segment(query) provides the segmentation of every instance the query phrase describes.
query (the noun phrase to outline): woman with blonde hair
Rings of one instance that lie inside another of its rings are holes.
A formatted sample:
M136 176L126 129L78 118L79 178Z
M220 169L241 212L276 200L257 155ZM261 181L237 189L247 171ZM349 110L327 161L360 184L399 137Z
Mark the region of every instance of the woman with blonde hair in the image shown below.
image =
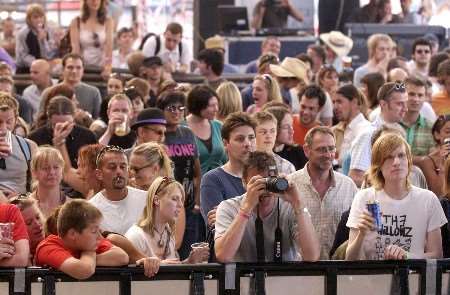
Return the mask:
M238 88L234 82L227 81L220 84L216 91L218 98L219 107L216 115L216 119L223 122L228 115L232 113L242 111L242 99L241 94Z
M408 177L413 166L411 152L408 144L399 134L389 133L377 138L372 149L372 159L369 176L372 187L359 191L356 195L352 204L347 225L350 229L349 240L346 255L346 260L358 260L362 259L379 260L429 259L442 257L441 226L448 223L437 197L433 192L410 185Z
M17 73L27 73L33 61L37 59L43 59L52 62L57 57L58 49L56 42L56 37L53 30L50 30L47 25L46 12L40 4L31 4L27 6L26 13L26 24L18 33L16 39L16 53Z
M112 66L113 34L113 20L107 15L106 0L83 0L81 4L81 15L72 20L69 28L72 52L82 55L85 68L93 67L102 69L102 75L105 79L111 74Z
M184 190L181 184L172 178L164 177L157 177L148 190L147 204L139 221L129 229L125 235L133 244L136 248L147 256L155 256L162 260L162 263L198 263L207 260L209 253L209 248L197 248L192 250L188 258L184 261L180 261L175 245L175 223L182 209L185 196Z
M272 101L282 102L281 91L277 80L267 73L262 75L256 75L253 81L252 88L253 88L252 95L254 100L254 104L250 105L246 111L251 114L259 112L262 108L267 102Z
M166 149L163 145L153 142L147 142L139 145L133 149L129 159L129 166L131 181L136 188L143 190L148 190L150 186L158 176L165 177L173 177L173 165L167 153Z
M65 203L68 198L61 189L60 185L63 178L63 171L65 163L61 153L55 148L48 146L40 146L33 157L31 163L31 171L34 182L35 180L34 186L35 188L30 197L35 199L39 208L45 216L49 216L53 209Z

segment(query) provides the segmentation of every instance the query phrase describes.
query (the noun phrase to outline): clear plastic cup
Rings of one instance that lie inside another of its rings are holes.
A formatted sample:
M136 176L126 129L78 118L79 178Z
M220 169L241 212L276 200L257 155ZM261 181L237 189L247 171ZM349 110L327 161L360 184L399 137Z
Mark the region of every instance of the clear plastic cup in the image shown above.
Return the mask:
M209 251L209 244L205 242L199 242L197 243L193 243L191 246L192 250L197 249L204 249ZM207 258L199 263L208 263L208 257L205 257Z
M9 148L9 153L12 153L12 135L11 131L7 130L0 130L0 136L1 140L8 144Z
M128 130L127 121L127 115L124 114L123 117L123 121L119 124L116 125L115 130L115 134L118 136L124 136L126 135Z

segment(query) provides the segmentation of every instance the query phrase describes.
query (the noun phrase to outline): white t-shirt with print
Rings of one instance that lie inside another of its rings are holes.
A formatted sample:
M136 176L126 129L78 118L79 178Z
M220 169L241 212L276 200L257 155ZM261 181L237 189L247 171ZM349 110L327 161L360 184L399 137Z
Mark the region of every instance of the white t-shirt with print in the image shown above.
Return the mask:
M374 260L382 260L384 256L384 250L387 245L394 244L411 253L413 257L417 254L420 258L424 253L427 233L439 228L447 222L445 215L438 199L433 192L413 186L406 197L401 200L397 200L390 197L383 190L377 191L372 187L359 191L353 200L347 225L350 228L356 228L363 210L366 208L367 201L371 201L375 200L379 202L382 215L383 230L380 232L372 231L367 234L363 243L363 254L365 259Z
M103 217L101 224L101 230L108 231L124 235L131 226L136 223L141 216L146 205L147 196L147 192L128 186L128 195L123 199L119 201L111 201L104 196L102 192L97 193L89 202L99 209L102 213Z

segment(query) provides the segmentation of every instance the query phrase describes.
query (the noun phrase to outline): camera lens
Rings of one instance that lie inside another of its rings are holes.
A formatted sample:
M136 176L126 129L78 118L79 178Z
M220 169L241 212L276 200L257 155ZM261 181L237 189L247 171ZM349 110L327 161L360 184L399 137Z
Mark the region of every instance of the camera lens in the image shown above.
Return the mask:
M287 180L284 178L272 177L268 177L266 180L266 190L270 192L276 193L280 193L285 192L288 188L289 185Z

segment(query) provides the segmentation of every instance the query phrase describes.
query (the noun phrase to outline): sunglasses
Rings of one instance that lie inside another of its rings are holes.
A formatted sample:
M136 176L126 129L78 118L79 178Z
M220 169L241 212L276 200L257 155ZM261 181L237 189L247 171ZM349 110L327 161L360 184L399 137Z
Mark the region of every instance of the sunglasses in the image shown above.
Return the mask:
M416 53L421 54L429 54L430 52L430 50L425 50L420 49L416 50Z
M168 106L167 105L166 110L172 113L176 113L177 111L182 112L184 112L186 108L185 106L179 106L171 105L173 106Z
M100 47L100 43L99 36L96 32L93 32L93 38L94 42L93 44L95 48L99 48Z
M120 147L112 145L110 145L102 148L97 155L95 163L96 163L96 167L98 168L104 156L107 152L114 152L118 153L125 154L124 150Z
M388 96L394 92L404 92L406 91L406 87L404 82L395 82L393 86L387 91L383 97L383 100L385 100L385 98L390 97Z

